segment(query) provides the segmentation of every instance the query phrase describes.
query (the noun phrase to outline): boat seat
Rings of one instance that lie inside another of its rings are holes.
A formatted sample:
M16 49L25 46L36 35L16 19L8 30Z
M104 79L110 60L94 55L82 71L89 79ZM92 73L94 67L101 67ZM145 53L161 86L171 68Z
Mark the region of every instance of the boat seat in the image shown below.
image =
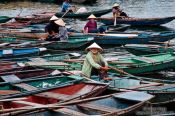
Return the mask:
M60 112L67 115L76 116L90 116L83 113L70 109L66 108L62 108L60 109L54 110L52 111L59 112Z
M41 62L37 61L38 62L33 61L35 62L27 62L28 65L33 66L47 66L51 65L56 66L69 66L69 64L63 62L59 62L53 61L55 62L51 61L47 62L46 60L46 62L40 61Z
M14 74L10 75L5 75L0 77L6 82L14 82L22 80L21 79L15 75Z
M155 60L147 57L136 57L133 59L140 61L148 63L152 63L157 62Z
M45 105L40 104L26 101L13 101L11 102L16 103L26 105L38 107L45 107Z
M24 89L28 91L36 90L39 89L28 84L22 83L18 84L15 84L13 85Z
M93 110L94 110L105 113L111 113L116 112L121 110L116 108L103 105L94 104L90 103L85 103L83 104L78 104L79 107L87 108Z

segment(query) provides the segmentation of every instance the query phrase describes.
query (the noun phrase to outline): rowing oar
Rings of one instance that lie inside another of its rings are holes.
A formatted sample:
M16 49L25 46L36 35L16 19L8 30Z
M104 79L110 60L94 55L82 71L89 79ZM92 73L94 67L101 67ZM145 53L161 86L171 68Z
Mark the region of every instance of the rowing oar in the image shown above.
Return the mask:
M116 17L117 19L116 14L115 12L114 19L115 17L114 22L114 26L116 26Z
M62 15L61 19L62 18L68 13L70 9L69 9Z

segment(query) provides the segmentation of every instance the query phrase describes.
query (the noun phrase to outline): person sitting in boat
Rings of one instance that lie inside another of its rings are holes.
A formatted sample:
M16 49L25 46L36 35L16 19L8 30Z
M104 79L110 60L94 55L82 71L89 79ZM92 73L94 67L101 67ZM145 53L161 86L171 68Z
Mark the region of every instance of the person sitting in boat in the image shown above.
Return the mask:
M114 19L115 18L124 18L128 17L127 14L120 9L119 4L115 3L113 6L112 11Z
M101 28L97 29L97 22L95 21L96 17L92 14L88 17L89 20L84 27L84 33L104 33L105 31L105 29L100 27Z
M65 26L65 22L61 19L57 20L54 22L59 26L58 33L51 37L46 39L46 41L58 41L67 42L68 40L68 34L67 30Z
M50 24L47 24L45 28L45 32L49 34L50 35L55 35L53 34L58 33L58 28L60 27L56 24L55 24L54 20L55 21L59 19L54 15L53 15L50 20L49 23Z
M88 51L88 54L87 54L85 59L84 62L82 69L82 75L86 75L85 76L90 78L92 74L93 75L99 75L100 79L108 80L112 78L108 78L107 76L108 64L104 59L104 57L99 53L103 51L103 50L100 46L95 43L94 43L91 45L87 48L86 47L86 51Z
M75 6L71 6L69 2L69 0L65 0L63 3L61 12L75 12L76 8Z

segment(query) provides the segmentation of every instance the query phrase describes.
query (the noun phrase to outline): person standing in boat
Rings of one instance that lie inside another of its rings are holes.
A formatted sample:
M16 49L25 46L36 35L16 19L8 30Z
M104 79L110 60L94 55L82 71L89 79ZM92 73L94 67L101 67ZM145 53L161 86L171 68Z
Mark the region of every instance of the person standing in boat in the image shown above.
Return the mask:
M112 11L114 19L115 18L124 18L128 17L126 13L121 10L119 4L115 3L113 6Z
M49 34L51 36L56 34L54 33L58 33L58 29L59 27L54 21L58 20L58 18L54 15L53 15L50 20L49 23L50 24L47 24L45 28L45 32Z
M76 8L75 6L71 6L69 2L71 2L69 0L65 0L62 5L62 9L61 12L75 12Z
M88 17L89 20L84 27L84 33L101 33L105 32L105 29L101 28L101 26L98 30L97 27L97 22L95 21L96 17L92 14Z
M54 21L59 27L57 35L56 33L52 38L47 38L46 41L60 41L67 42L68 40L68 34L67 30L65 26L65 22L61 19Z
M87 48L86 47L86 51L88 51L88 54L87 54L85 59L84 62L82 69L82 75L86 75L85 76L90 78L92 74L93 75L99 75L100 79L107 80L108 80L112 79L107 77L108 64L104 59L104 57L100 54L103 50L100 46L95 43L94 43Z

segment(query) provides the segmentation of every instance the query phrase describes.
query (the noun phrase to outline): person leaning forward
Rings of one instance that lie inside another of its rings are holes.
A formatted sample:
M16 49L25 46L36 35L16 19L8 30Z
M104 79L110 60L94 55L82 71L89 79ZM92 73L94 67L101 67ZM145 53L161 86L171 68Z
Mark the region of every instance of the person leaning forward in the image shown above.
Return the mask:
M100 79L109 80L110 80L112 79L107 77L108 64L104 59L104 57L100 54L103 50L100 46L95 43L94 43L91 45L87 48L86 47L86 51L88 51L88 52L85 59L82 69L82 75L85 75L90 78L93 75L99 75Z

